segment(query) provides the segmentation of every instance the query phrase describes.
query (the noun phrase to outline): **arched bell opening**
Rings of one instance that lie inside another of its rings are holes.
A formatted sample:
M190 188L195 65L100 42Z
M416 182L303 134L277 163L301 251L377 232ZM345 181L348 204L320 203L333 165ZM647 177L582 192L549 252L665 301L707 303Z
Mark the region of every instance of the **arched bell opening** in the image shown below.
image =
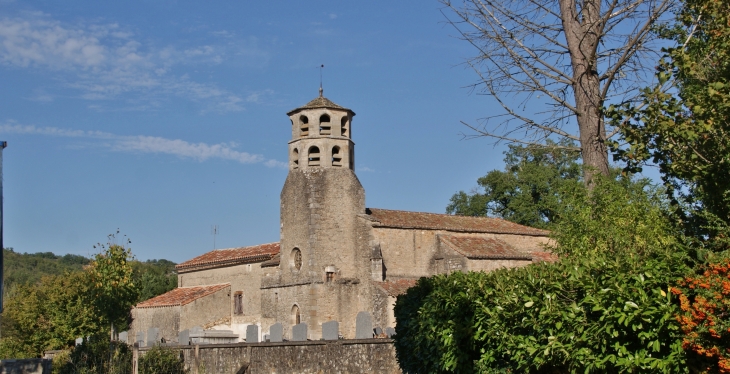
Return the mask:
M330 117L328 114L324 114L320 116L320 126L319 124L320 135L331 135L331 130Z
M299 152L297 148L294 148L292 153L291 156L291 164L293 169L298 169L299 165Z
M341 133L340 135L345 137L349 137L349 123L348 118L349 117L345 116L341 118Z
M308 155L308 166L320 166L320 150L317 146L313 146L309 148Z
M300 137L305 137L309 135L309 121L307 116L303 115L302 114L299 118L300 126Z
M332 149L332 158L331 163L332 161L332 166L337 167L342 167L342 152L340 147L335 145Z

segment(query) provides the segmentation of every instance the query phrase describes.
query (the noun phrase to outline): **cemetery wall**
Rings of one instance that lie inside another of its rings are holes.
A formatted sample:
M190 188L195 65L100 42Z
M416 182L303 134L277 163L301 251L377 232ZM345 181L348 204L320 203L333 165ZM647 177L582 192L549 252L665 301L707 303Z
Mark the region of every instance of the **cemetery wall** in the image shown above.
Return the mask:
M391 339L361 339L359 340L315 341L271 343L255 343L217 344L177 347L171 349L180 349L186 365L191 374L216 373L228 373L233 374L246 367L242 372L255 374L262 373L402 373L395 358L395 348ZM140 348L141 355L150 348Z
M51 374L51 366L52 362L50 359L40 358L32 358L30 359L9 359L0 361L0 374Z

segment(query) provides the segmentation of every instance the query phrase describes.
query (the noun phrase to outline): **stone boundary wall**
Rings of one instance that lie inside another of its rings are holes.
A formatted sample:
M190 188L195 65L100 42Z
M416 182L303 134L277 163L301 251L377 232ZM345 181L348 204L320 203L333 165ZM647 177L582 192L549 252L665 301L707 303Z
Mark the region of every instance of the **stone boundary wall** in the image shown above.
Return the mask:
M33 358L29 359L9 359L0 361L0 374L51 374L51 360L42 358Z
M187 368L191 374L212 374L305 373L377 373L398 374L402 372L396 360L394 344L392 339L352 339L354 340L284 342L272 343L267 342L259 343L212 344L168 347L171 349L180 350ZM135 358L152 348L136 348Z

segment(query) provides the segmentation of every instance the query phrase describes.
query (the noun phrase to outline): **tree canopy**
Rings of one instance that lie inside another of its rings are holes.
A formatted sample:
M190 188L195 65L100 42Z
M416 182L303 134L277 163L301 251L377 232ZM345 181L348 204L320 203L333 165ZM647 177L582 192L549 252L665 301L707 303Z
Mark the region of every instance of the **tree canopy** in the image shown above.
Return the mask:
M518 223L539 228L548 228L556 219L563 203L560 192L581 184L581 166L578 162L579 153L568 148L573 143L565 141L557 144L549 142L557 147L545 147L518 145L510 145L505 155L505 171L493 170L477 180L480 189L468 193L461 191L452 196L449 204L446 209L447 213L471 216L497 216Z
M687 0L675 26L664 30L664 34L675 40L678 46L666 49L666 56L659 62L657 74L659 85L644 89L639 106L632 103L608 108L613 121L619 127L624 144L617 142L613 144L618 159L626 162L628 170L639 170L648 162L658 166L663 180L675 202L684 201L693 209L706 211L726 224L730 223L730 120L730 11L730 2L723 0L705 1ZM695 226L707 226L707 220L700 220ZM692 216L693 212L684 211L684 217Z

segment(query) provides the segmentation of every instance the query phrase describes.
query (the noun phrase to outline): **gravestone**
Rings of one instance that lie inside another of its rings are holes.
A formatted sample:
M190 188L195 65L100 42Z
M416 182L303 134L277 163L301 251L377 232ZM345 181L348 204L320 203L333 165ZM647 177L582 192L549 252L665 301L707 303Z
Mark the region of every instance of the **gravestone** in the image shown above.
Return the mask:
M159 329L153 327L148 329L147 334L147 338L146 345L147 347L151 347L158 343L159 343Z
M270 342L282 342L283 340L283 325L280 323L276 323L270 327Z
M292 341L306 341L307 339L307 327L306 323L301 323L292 327Z
M246 328L246 343L258 343L259 341L259 327L256 325L248 325Z
M264 334L263 339L264 342L270 342L270 335L268 334Z
M77 338L75 341L75 345L82 345L84 340L82 337L81 338Z
M356 339L369 339L373 338L372 318L369 312L366 311L362 311L357 314L356 319Z
M391 327L386 327L385 332L385 333L388 338L392 338L395 334L396 335L395 329Z
M181 345L190 345L190 331L187 329L180 331L178 335L178 344Z
M118 340L125 343L128 343L128 333L127 331L123 331L118 334Z
M136 342L140 347L143 346L145 338L145 333L142 331L138 331L136 334L135 344Z
M374 330L375 336L380 336L383 332L382 328L378 326L377 328L376 326Z
M338 321L329 321L322 324L322 340L338 340L339 334L339 325Z

